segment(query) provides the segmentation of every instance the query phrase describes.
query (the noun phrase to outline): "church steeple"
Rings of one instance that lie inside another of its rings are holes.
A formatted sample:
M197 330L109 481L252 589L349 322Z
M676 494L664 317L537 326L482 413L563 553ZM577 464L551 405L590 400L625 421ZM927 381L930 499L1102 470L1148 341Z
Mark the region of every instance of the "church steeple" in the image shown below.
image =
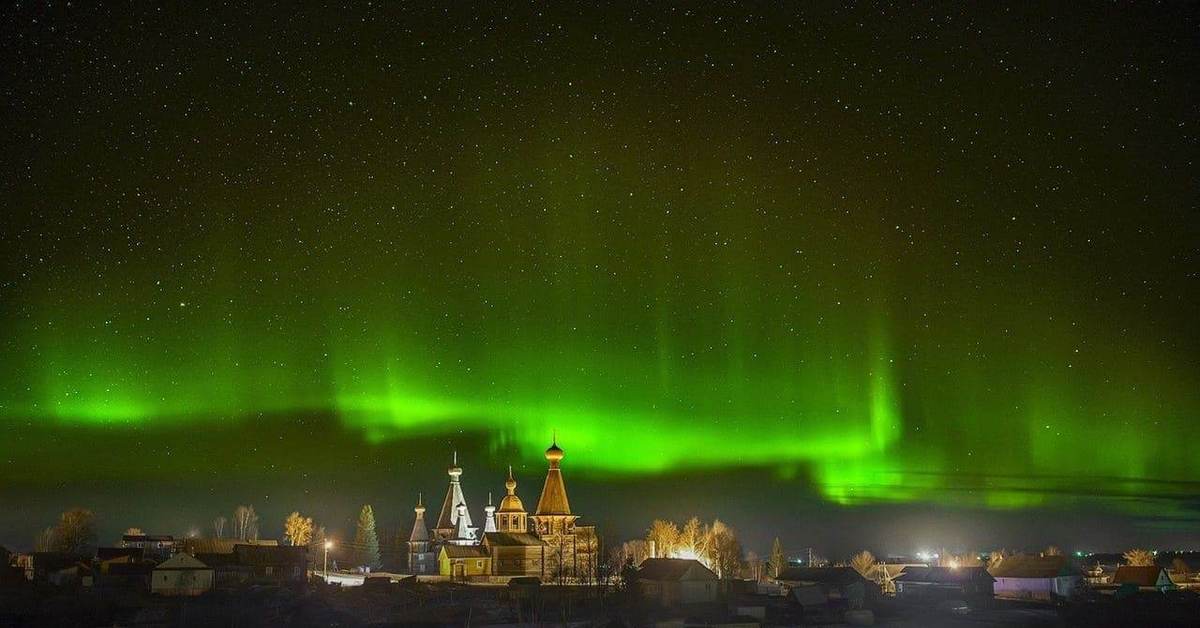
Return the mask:
M459 514L458 505L464 505L463 515L465 519L465 526L474 532L469 512L465 507L466 501L461 486L460 480L463 470L457 463L457 452L454 452L452 465L447 469L450 481L446 496L442 506L438 520L434 530L438 537L444 539L453 538L456 533L459 522Z
M549 467L542 493L540 497L535 515L570 515L570 508L560 467L560 463L564 456L563 450L557 446L555 433L552 445L546 450L545 454Z
M520 499L515 492L517 485L510 464L505 485L507 493L500 503L497 526L498 531L514 533L526 533L528 529L526 520L527 514Z
M426 510L422 500L422 495L419 493L417 505L414 508L415 516L415 520L409 539L410 543L423 543L429 541L429 533L424 518L424 514Z

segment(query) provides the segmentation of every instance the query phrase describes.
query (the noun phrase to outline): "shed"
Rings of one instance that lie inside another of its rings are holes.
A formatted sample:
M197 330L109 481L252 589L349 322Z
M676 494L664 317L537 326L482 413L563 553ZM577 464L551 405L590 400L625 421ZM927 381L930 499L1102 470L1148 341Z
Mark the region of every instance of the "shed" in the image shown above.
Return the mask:
M803 606L825 605L830 603L843 604L850 608L862 608L869 597L874 597L878 590L875 584L867 580L852 567L792 567L783 570L776 579L789 588L794 599Z
M984 567L915 567L907 567L901 574L894 579L897 597L903 599L991 599L994 595L994 579Z
M718 579L715 573L695 559L651 558L644 560L638 571L638 585L643 596L656 601L663 606L668 607L691 604L714 602L718 594Z
M1005 557L999 564L988 571L995 579L994 591L998 597L1040 599L1047 600L1057 597L1069 597L1077 591L1083 582L1083 574L1071 561L1067 556L1018 556Z

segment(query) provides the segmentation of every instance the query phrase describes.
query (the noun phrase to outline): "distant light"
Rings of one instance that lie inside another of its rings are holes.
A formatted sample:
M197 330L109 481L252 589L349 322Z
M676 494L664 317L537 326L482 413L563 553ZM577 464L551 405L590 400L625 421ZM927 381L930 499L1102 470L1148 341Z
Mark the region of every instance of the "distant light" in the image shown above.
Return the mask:
M334 546L333 545L332 541L331 541L326 540L324 544L324 548L327 550L332 548Z

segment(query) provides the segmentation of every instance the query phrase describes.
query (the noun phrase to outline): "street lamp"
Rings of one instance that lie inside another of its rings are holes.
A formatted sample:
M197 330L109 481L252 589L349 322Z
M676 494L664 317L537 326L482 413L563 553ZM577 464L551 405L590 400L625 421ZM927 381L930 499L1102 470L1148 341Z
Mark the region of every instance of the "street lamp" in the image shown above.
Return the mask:
M324 578L325 583L328 583L328 576L327 572L328 564L328 551L333 545L332 541L326 540L323 545L324 549L323 580Z

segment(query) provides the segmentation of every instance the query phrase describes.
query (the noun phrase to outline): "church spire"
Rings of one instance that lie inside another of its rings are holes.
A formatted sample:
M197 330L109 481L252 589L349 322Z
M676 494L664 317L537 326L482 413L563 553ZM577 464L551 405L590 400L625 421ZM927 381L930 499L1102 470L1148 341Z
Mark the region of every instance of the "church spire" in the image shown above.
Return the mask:
M423 504L422 495L419 493L417 505L414 507L415 517L415 521L411 532L409 542L425 542L429 540L429 533L424 518L424 514L426 510Z
M540 497L535 515L570 515L570 508L560 467L560 463L565 454L557 444L557 435L555 430L552 443L545 453L549 467L542 493Z
M457 464L457 454L456 450L453 454L452 465L446 470L450 480L446 495L434 530L443 538L448 538L456 533L459 517L458 505L466 505L466 500L461 487L460 478L464 470ZM473 530L469 510L465 510L464 515L466 519L465 525Z

